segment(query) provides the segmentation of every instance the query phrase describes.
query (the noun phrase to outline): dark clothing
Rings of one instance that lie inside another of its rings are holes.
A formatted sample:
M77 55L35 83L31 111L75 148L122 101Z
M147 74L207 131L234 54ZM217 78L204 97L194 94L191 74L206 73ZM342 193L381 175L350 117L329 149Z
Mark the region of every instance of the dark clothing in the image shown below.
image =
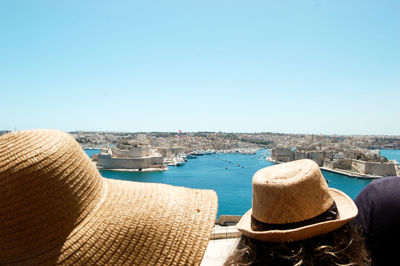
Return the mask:
M355 200L357 206L359 211L358 216L354 219L354 223L361 227L362 232L366 239L367 247L370 251L373 265L392 265L392 262L400 260L398 254L400 246L399 244L400 236L400 177L386 177L374 181L367 185L360 193Z

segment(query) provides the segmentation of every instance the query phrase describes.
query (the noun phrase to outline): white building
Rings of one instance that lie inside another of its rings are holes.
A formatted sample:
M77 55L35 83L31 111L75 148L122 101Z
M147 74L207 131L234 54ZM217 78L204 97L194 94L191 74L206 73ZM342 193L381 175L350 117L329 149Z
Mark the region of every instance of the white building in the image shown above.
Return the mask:
M156 168L163 169L163 157L148 146L143 145L138 143L132 144L126 144L118 143L116 147L113 147L105 149L98 155L97 160L97 167L101 169L135 169L140 170L150 168Z

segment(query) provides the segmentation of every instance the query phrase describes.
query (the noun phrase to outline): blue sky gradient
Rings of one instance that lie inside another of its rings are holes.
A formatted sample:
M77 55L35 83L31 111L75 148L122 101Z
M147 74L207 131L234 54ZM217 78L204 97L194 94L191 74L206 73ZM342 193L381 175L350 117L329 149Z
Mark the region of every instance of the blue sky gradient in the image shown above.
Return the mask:
M0 129L56 128L63 130L156 131L199 131L312 133L335 134L379 134L400 135L400 1L347 0L313 1L9 1L0 1L0 89L1 95L0 114Z

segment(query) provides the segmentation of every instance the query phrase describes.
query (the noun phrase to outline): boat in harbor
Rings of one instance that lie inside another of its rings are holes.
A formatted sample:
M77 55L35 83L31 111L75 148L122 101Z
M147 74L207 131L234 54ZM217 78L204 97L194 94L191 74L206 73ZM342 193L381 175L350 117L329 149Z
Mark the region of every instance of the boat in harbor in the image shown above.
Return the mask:
M176 157L176 166L182 166L186 164L186 163L182 158L178 157L177 159Z
M175 157L171 159L166 159L165 162L167 166L181 166L185 165L186 162L180 157Z
M274 161L271 156L267 156L266 159L266 161L274 162Z
M196 156L200 156L207 155L215 154L217 152L214 150L195 150L197 151L193 151L191 154Z
M132 173L122 173L114 171L105 171L101 174L108 178L135 181L154 183L174 184L180 186L189 186L193 188L212 188L217 192L219 200L218 214L241 215L247 211L251 205L252 197L252 190L251 179L255 172L265 167L273 165L274 164L264 159L254 158L250 155L243 155L232 153L219 153L218 156L201 156L194 160L189 160L186 166L168 166L169 170L162 172L155 172L150 175L142 172ZM353 199L357 196L360 191L371 181L370 179L350 178L341 174L327 171L322 171L330 187L341 189ZM257 155L264 155L264 150L257 152ZM232 201L232 191L235 191L234 196L235 202ZM240 163L241 167L236 166Z
M186 155L186 158L189 159L195 159L198 157L195 155L190 153Z
M187 155L183 153L179 154L178 153L178 158L182 159L184 162L187 162Z

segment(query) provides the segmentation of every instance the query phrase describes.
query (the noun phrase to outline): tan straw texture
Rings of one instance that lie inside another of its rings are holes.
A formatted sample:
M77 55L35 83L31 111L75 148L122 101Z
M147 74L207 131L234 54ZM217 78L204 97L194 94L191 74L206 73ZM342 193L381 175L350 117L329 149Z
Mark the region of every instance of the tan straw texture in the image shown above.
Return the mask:
M330 232L342 226L357 215L358 210L352 199L342 192L336 189L329 188L317 164L311 160L305 159L277 165L265 168L258 171L253 177L253 199L252 208L242 217L237 226L240 231L245 235L259 240L273 242L285 242L305 239ZM335 201L339 216L336 220L317 222L312 224L284 230L276 230L256 231L252 229L251 218L252 216L260 222L268 224L275 224L279 225L297 223L311 219L323 213L329 209Z
M215 219L217 208L217 198L214 191L191 189L160 184L141 183L106 179L102 178L90 159L71 136L62 132L53 130L33 130L7 134L0 137L0 264L69 264L158 265L198 265L202 260Z

